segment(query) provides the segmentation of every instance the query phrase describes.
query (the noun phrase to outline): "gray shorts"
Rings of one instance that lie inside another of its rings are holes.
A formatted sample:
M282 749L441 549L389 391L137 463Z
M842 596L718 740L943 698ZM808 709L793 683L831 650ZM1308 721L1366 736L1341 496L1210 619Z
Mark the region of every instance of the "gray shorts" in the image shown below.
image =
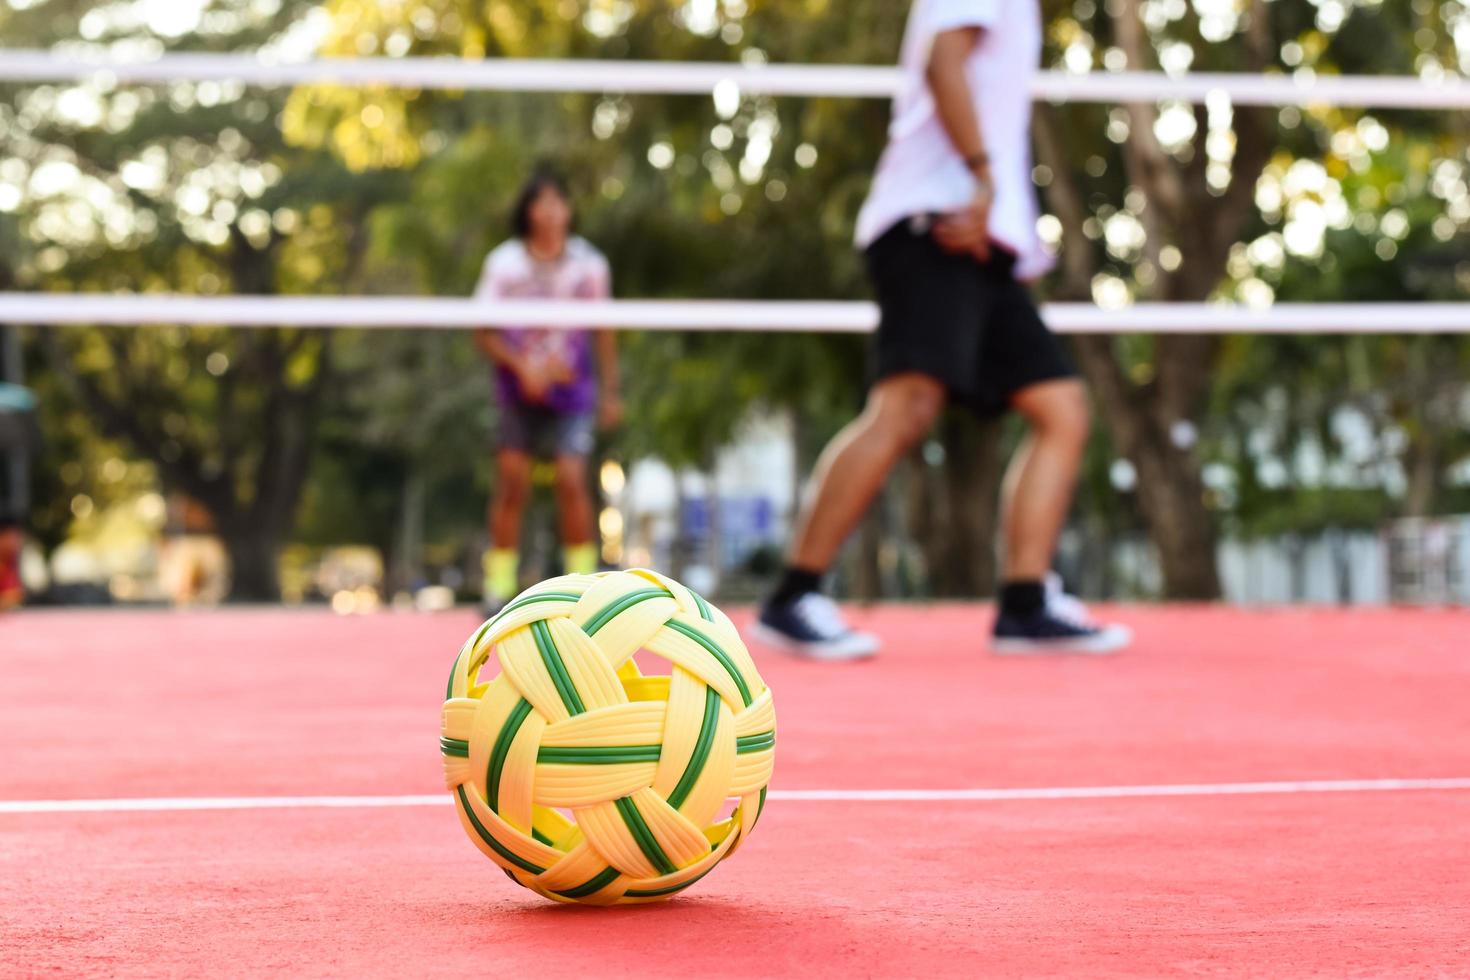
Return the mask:
M559 412L547 408L513 403L501 403L498 444L501 449L523 451L539 458L548 458L565 455L586 456L592 452L595 435L595 418L592 412Z

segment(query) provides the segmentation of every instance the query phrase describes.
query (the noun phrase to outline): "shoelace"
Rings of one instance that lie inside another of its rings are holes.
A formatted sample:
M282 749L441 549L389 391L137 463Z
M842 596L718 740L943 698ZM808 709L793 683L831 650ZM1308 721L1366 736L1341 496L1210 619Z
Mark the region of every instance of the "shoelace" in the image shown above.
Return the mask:
M1055 618L1074 626L1085 629L1097 629L1098 625L1085 606L1080 600L1064 591L1060 577L1054 573L1049 573L1045 580L1045 598L1047 612Z
M840 636L848 632L847 625L843 620L836 604L829 598L818 593L809 593L799 598L793 609L806 625L816 634L829 638Z

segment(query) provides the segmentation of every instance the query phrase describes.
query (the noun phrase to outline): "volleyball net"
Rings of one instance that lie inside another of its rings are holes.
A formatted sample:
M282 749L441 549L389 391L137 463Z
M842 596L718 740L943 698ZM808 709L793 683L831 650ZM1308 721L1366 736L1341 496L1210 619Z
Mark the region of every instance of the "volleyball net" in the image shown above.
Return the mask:
M432 90L526 92L601 92L627 94L711 95L722 85L752 95L887 99L897 92L902 78L898 69L889 66L779 64L755 61L728 63L673 61L419 57L324 58L289 61L258 54L169 53L146 59L129 59L82 48L56 51L12 49L0 53L0 82L72 82L99 79L111 84L159 84L175 82L228 81L267 87L321 84L362 87L379 86ZM1470 84L1457 76L1386 76L1332 75L1301 68L1289 74L1129 71L1080 72L1040 71L1032 81L1032 95L1040 100L1100 103L1177 101L1201 102L1222 96L1239 105L1288 106L1338 105L1407 109L1470 109Z
M276 60L265 54L167 53L140 61L77 45L50 51L13 49L0 53L0 83L168 84L213 81L268 87L319 84L470 91L699 95L727 101L748 95L847 98L891 98L901 82L897 69L881 66L533 59L383 58ZM875 328L878 313L871 303L834 301L624 300L601 302L511 302L412 296L341 297L0 292L0 322L46 325L193 325L400 328L474 328L512 325L560 328L595 326L619 329L863 333ZM1035 99L1058 102L1126 103L1195 103L1286 107L1349 105L1367 108L1462 111L1470 108L1470 84L1456 76L1332 76L1302 69L1288 74L1041 71L1032 84ZM1080 303L1049 304L1045 311L1052 328L1065 333L1470 333L1470 303L1148 303L1108 306Z
M519 301L402 297L226 296L34 293L0 293L0 321L42 325L97 325L130 326L204 324L245 328L270 326L443 329L469 329L508 326L572 329L599 328L656 331L723 331L867 333L877 328L878 310L873 303L854 301L761 301L707 300ZM1141 303L1109 310L1090 303L1051 303L1042 308L1049 326L1061 334L1101 334L1125 332L1168 334L1251 333L1333 334L1470 332L1470 303L1364 303L1283 303L1259 307L1230 303Z

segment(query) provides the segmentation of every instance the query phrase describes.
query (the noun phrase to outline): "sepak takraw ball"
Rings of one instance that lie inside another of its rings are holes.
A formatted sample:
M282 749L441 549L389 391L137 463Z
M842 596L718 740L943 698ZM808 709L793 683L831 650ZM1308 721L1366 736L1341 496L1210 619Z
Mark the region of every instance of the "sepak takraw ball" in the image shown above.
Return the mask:
M775 717L772 697L730 619L695 593L655 571L635 570L552 578L522 593L471 636L457 655L444 703L441 746L446 780L465 830L477 847L518 883L552 900L608 904L659 901L689 887L733 851L753 829L762 810L774 763ZM633 658L642 650L668 665L670 673L644 675Z

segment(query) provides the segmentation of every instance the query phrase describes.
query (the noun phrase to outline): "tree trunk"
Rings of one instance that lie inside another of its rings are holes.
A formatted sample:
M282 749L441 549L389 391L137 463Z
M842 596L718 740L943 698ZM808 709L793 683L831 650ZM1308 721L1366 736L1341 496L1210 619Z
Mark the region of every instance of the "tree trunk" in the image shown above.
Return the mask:
M1402 512L1405 517L1428 517L1434 513L1437 493L1438 462L1432 437L1427 433L1421 432L1410 437L1410 443L1406 455L1407 487Z
M938 597L967 598L989 595L994 591L997 572L998 515L1002 469L999 453L1000 425L993 421L981 423L965 412L951 411L942 419L938 434L945 451L937 521L933 521L933 533L926 542L933 595Z
M1158 551L1166 598L1189 600L1214 600L1221 594L1216 558L1217 538L1213 515L1206 503L1205 490L1193 448L1198 407L1194 405L1204 386L1191 393L1185 383L1198 380L1199 361L1209 362L1214 353L1204 344L1173 351L1163 337L1157 343L1157 384L1142 392L1128 388L1106 338L1079 338L1078 349L1083 368L1096 393L1120 450L1136 467L1138 506ZM1202 338L1167 338L1174 341Z
M280 599L279 566L279 555L284 534L278 530L247 524L222 527L220 533L230 560L231 570L231 586L229 597L230 602L274 602Z
M1428 517L1434 513L1438 489L1441 414L1453 419L1455 413L1439 413L1437 403L1440 391L1432 364L1433 353L1433 338L1421 337L1411 341L1408 359L1409 406L1407 431L1408 439L1404 463L1408 483L1401 514L1406 517Z
M1121 453L1132 462L1137 473L1137 503L1157 550L1167 598L1186 600L1212 600L1220 597L1221 590L1216 559L1217 536L1213 517L1207 505L1199 465L1192 451L1193 419L1197 409L1189 403L1197 396L1178 383L1183 377L1195 377L1194 359L1213 357L1204 346L1175 352L1172 358L1162 349L1158 351L1158 384L1144 396L1126 381L1112 352L1110 338L1081 337L1076 340L1079 357ZM1174 384L1164 384L1166 374Z
M917 544L922 556L923 568L918 582L914 583L913 594L922 597L938 594L944 537L943 516L940 512L939 497L940 474L924 460L922 449L914 449L904 462L908 477L904 490L904 527L911 540Z
M412 590L420 575L424 537L426 482L418 466L411 462L405 477L397 532L392 543L393 551L386 591L391 595L396 592Z
M952 414L941 430L947 457L947 507L953 527L949 564L956 576L957 596L968 598L991 595L995 591L998 574L999 515L1003 469L1000 449L1001 427L998 420L981 422L963 414Z
M883 492L872 505L859 526L853 590L854 598L866 603L877 601L882 595L881 547L883 534Z

